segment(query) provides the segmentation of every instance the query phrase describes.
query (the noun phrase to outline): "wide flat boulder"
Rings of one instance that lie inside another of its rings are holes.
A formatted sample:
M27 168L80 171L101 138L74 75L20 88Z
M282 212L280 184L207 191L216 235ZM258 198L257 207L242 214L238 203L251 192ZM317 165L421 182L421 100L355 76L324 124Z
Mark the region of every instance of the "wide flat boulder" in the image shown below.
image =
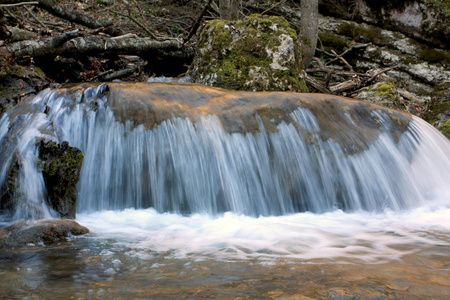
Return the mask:
M76 236L89 233L89 229L72 220L66 219L60 219L58 220L20 221L8 227L0 228L0 247L14 246L18 246L30 244L42 243L46 244L60 241L70 236Z
M163 122L178 118L189 119L194 123L202 116L213 115L218 118L225 132L232 133L249 133L253 134L264 130L268 132L275 132L280 123L293 124L302 135L313 142L311 133L315 138L319 137L324 141L330 139L341 145L342 149L349 154L361 151L374 142L381 133L388 130L396 140L408 127L413 115L370 103L332 95L307 93L277 92L254 92L229 90L193 84L145 83L108 83L100 86L90 85L80 85L58 90L66 96L72 96L75 102L84 102L96 108L98 104L89 103L98 99L92 96L92 90L101 91L106 100L104 104L113 111L116 119L123 123L130 121L136 126L143 125L148 129L153 129ZM310 112L314 117L320 130L312 133L307 125L300 125L294 112L300 108Z

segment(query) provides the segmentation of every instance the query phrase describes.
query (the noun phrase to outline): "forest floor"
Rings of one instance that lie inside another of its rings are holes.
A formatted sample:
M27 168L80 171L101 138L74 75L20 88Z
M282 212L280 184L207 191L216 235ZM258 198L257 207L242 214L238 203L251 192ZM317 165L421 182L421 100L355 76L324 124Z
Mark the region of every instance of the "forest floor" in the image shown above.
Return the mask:
M76 11L95 21L104 22L112 22L112 27L123 36L141 37L159 41L175 40L181 42L187 37L190 30L205 5L200 1L142 1L132 0L124 1L102 0L84 0L80 1L62 0L57 3L65 10ZM9 57L1 57L2 68L10 66L16 63L23 65L36 65L42 68L50 81L57 82L81 82L95 80L98 75L109 70L118 70L126 68L128 64L136 63L132 55L105 55L92 53L92 55L75 55L55 58L55 63L51 63L53 68L49 68L48 60L40 57L27 57L16 59ZM23 5L12 7L3 7L7 27L15 27L33 33L32 39L56 37L77 30L81 36L92 36L107 37L104 28L93 29L56 16L34 5ZM161 61L161 57L139 57L139 72L134 72L128 76L122 77L121 80L141 81L151 76L162 74L158 62L148 64L148 60L154 58ZM176 70L167 72L173 76L187 71L186 60L180 60L181 66L172 67ZM193 52L195 41L195 37L184 45L184 49L189 49ZM0 45L12 41L7 38ZM210 16L211 19L219 16Z
M0 76L7 74L20 74L21 82L0 81L0 100L6 99L13 104L25 95L35 93L53 83L71 83L109 81L116 79L123 81L146 81L151 77L181 77L186 75L194 54L197 38L194 33L199 16L203 17L202 21L220 18L217 9L212 6L204 13L205 1L171 0L164 1L156 0L143 1L135 0L116 1L112 0L61 0L57 3L63 11L75 11L92 21L110 25L106 27L85 26L49 12L38 5L21 5L9 7L2 6L3 17L0 16ZM13 56L2 56L1 48L14 42L14 36L27 40L39 40L57 38L73 33L87 40L93 37L99 40L125 39L134 37L161 43L169 41L181 46L177 49L158 49L141 54L131 52L110 53L99 50L80 53L76 51L62 54L33 55ZM332 57L316 59L314 69L322 68L322 76L314 78L316 73L308 72L308 85L311 92L326 92L351 97L353 92L368 85L386 80L385 72L393 68L387 68L381 72L361 74L351 68L341 54L333 52ZM421 117L428 107L422 103L417 104L408 102L409 111ZM330 82L331 74L343 69L346 71L345 82ZM342 83L344 91L335 91L329 87L336 87L338 83ZM21 33L7 35L11 28L22 29ZM321 61L332 60L338 67L321 64ZM248 15L259 11L244 9L243 14ZM29 74L35 68L44 71ZM26 78L36 78L32 83Z

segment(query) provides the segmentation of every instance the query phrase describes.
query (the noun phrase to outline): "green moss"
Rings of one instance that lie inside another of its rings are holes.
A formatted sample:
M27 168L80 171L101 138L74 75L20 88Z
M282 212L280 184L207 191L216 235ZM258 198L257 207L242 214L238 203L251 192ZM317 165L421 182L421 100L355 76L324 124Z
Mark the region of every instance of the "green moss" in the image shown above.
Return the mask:
M36 75L40 77L41 78L46 78L46 76L44 72L43 73L42 69L36 66L33 67L33 68Z
M441 120L441 116L450 113L450 82L446 82L440 84L435 87L433 95L431 101L429 101L426 113L424 115L424 119L428 122L433 125L438 125L440 124L435 124Z
M382 34L382 28L371 25L345 22L340 25L338 29L338 34L350 37L358 42L372 42L375 44L382 46L390 46L392 43L391 38ZM450 54L446 51L432 48L426 45L409 38L410 43L416 47L416 56L420 59L432 63L440 63L450 65ZM319 35L323 43L341 50L344 45L345 39L343 41L338 35L334 38L333 34L328 33ZM409 64L418 63L417 59L411 56L406 55L404 63Z
M446 18L450 18L450 1L446 0L428 0L427 2L428 6L433 7L437 13L444 15Z
M351 42L351 40L345 38L339 35L329 32L325 32L323 33L319 33L319 38L322 43L322 44L326 45L325 48L326 51L331 52L329 51L334 50L343 51Z
M274 59L268 53L277 51L281 43L280 35L287 35L295 41L297 37L296 31L289 27L289 23L283 17L263 16L255 14L245 18L241 21L235 22L227 22L220 20L208 21L199 37L196 57L200 55L200 59L194 59L191 75L195 81L198 76L209 76L203 74L209 74L216 77L212 83L216 86L232 89L243 90L277 90L275 80L291 85L295 91L304 91L304 85L298 78L299 71L298 66L290 66L282 72L271 67ZM258 80L254 81L253 74L257 73ZM252 82L251 87L248 82Z
M445 82L437 85L434 90L433 96L436 97L445 97L444 100L444 101L448 101L449 100L447 94L450 89L450 82Z
M441 63L445 64L450 65L450 55L447 50L447 52L436 49L431 48L426 45L421 44L420 46L420 50L418 52L418 57L430 63Z
M404 105L403 105L397 92L397 87L393 82L388 80L388 81L375 85L372 89L375 91L376 95L389 100L388 102L389 102L386 106L393 108L402 110L404 109Z
M344 22L338 29L339 34L353 38L356 42L372 42L378 45L386 45L390 42L387 38L382 35L382 29L378 27L369 25L363 25L361 24Z
M448 137L450 137L450 119L447 120L447 121L440 126L440 128L439 128L442 133Z
M66 141L60 145L51 141L47 143L40 141L39 156L43 168L42 172L47 191L47 203L62 216L68 218L75 218L77 197L76 190L76 185L79 180L84 155L79 149L70 147Z
M377 95L381 96L392 97L392 96L396 89L396 87L393 83L389 82L385 82L377 86L374 90L375 90Z

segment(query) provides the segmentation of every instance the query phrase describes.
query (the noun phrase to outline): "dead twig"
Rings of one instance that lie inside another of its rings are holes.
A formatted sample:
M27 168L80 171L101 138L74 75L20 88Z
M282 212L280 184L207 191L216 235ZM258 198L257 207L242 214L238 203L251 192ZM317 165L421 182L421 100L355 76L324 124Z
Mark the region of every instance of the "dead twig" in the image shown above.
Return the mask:
M278 6L285 3L287 1L285 0L278 2L273 5L269 8L263 11L261 14L262 15L266 14L268 12Z
M2 8L13 7L21 6L32 5L37 5L40 3L36 1L33 2L24 2L9 4L0 4L1 9Z
M37 24L40 24L43 28L48 29L46 25L41 22L31 11L28 7L25 7L25 8L27 11L33 18L34 19L39 23Z
M397 65L387 68L379 72L370 78L367 82L369 84L373 82L377 79L377 77L384 73L396 68L400 66L398 63Z
M3 8L6 13L16 21L19 25L19 27L24 28L23 21L22 17L20 20L18 17L17 17L12 13L11 12L8 8L5 7Z
M89 80L87 81L94 81L99 78L114 72L114 70L112 69L110 69L106 71L98 74Z
M331 87L330 86L330 91L336 94L362 88L370 85L377 80L378 77L384 73L396 68L400 65L396 65L382 70L374 75L368 75L371 77L367 79L365 78L368 74L367 73L364 77L356 75L350 80L342 82ZM353 91L352 93L349 94L353 94Z
M330 51L338 58L338 59L344 63L351 72L353 72L353 68L352 67L343 57L339 55L333 50Z
M148 35L154 39L157 39L156 35L150 31L143 25L141 24L135 19L130 15L123 14L119 12L115 11L113 12L117 13L117 14L130 19L133 22L139 27L145 31Z
M132 75L138 69L137 66L134 68L128 68L121 70L113 72L104 76L103 80L105 81L109 81L127 76Z
M202 11L199 15L196 21L192 27L189 33L187 38L183 41L183 45L187 43L190 40L197 30L207 10L211 4L212 0L209 0L205 6L204 7Z

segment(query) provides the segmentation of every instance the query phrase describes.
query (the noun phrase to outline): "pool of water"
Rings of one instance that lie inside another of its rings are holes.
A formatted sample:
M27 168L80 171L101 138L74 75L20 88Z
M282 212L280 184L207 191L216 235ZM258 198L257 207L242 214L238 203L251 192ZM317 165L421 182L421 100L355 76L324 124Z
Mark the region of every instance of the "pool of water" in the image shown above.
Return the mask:
M227 213L222 216L161 214L151 209L139 210L110 211L80 215L77 221L91 229L91 234L50 245L39 244L0 250L0 298L55 299L69 298L84 299L124 298L143 299L201 299L206 298L237 299L450 299L450 208L430 208L401 213L385 213L379 214L334 212L325 214L300 213L288 216L255 218Z

